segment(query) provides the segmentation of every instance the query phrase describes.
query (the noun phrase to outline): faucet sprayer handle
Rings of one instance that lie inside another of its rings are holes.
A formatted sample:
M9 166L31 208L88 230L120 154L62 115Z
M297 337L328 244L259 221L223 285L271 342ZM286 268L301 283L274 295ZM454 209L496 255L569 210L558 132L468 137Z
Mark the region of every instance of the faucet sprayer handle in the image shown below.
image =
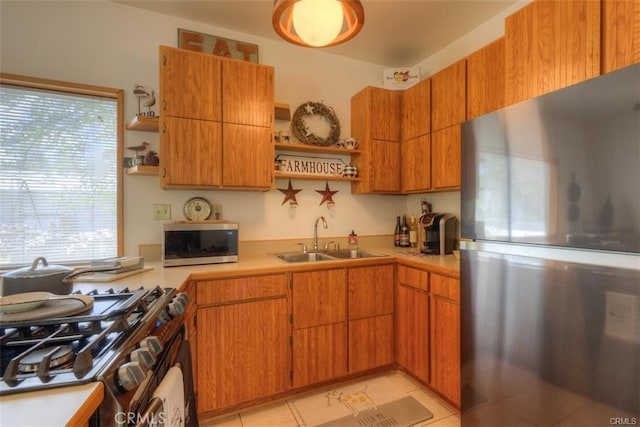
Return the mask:
M307 249L306 244L302 243L303 242L299 242L296 244L302 246L303 253L307 254Z
M333 244L334 246L334 250L337 250L337 246L338 247L335 241L328 241L330 242L326 242L324 246L324 251L327 252L329 251L329 246Z

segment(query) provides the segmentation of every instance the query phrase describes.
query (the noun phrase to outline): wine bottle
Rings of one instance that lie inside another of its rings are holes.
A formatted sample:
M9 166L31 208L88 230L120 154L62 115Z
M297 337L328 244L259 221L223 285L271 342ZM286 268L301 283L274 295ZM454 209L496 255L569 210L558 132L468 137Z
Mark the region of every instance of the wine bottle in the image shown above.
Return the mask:
M415 215L410 216L409 225L409 239L410 247L414 248L417 247L417 221Z
M400 240L400 246L403 247L409 247L410 243L409 242L409 231L406 219L406 214L403 218L401 227Z
M400 216L397 216L395 229L394 240L394 245L397 247L401 246L400 245L400 239L401 229Z

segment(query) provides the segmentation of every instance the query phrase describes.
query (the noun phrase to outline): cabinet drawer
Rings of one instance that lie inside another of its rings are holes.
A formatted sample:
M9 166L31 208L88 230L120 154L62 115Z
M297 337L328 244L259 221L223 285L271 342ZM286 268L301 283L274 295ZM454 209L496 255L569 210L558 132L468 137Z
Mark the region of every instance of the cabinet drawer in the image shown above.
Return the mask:
M428 272L400 265L398 267L398 284L405 285L419 290L428 291L429 281L429 276Z
M210 304L224 304L237 301L287 296L287 283L285 274L278 274L276 275L270 275L206 281L201 281L197 283L197 301L199 306Z
M459 302L460 298L460 291L459 280L447 277L434 274L431 274L430 280L431 282L431 290L432 294L449 299L454 301Z

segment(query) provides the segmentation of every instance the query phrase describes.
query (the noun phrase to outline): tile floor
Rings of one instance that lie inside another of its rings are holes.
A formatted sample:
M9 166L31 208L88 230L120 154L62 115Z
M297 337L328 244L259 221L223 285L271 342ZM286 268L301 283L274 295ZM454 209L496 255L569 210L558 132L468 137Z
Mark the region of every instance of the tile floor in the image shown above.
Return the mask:
M305 396L313 394L324 389L334 389L338 386L334 385L307 392L309 393L292 396L286 400L268 404L253 408L249 408L239 413L231 415L225 415L200 422L200 427L310 427L305 425L296 410L293 401ZM444 427L460 427L460 418L454 409L440 400L424 387L402 372L393 371L366 378L368 380L378 377L386 377L402 390L414 398L434 414L430 420L415 426ZM362 378L354 382L364 381Z

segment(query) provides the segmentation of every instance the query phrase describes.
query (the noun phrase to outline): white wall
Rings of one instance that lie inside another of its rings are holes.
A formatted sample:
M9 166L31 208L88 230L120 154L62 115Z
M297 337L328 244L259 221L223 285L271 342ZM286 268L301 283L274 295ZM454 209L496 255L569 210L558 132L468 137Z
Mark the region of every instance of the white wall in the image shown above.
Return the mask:
M382 86L382 67L376 65L235 32L101 0L91 1L58 1L36 2L0 1L0 71L10 73L125 89L125 118L133 117L137 111L137 98L131 93L134 83L158 89L158 45L176 46L178 27L257 44L261 63L275 66L275 101L287 103L294 109L306 101L321 101L334 109L342 125L342 136L350 136L350 97L365 86ZM298 196L299 206L295 209L280 205L284 197L278 190L262 192L160 190L156 177L125 176L125 253L138 254L138 244L160 243L162 222L152 220L152 203L171 203L174 219L183 219L182 206L188 198L199 195L222 205L224 217L241 223L241 240L252 240L311 237L313 220L320 215L327 217L330 229L321 231L321 237L345 236L354 228L359 235L391 234L395 223L395 215L420 211L420 196L350 195L350 184L341 182L330 182L331 188L339 191L334 197L336 207L318 206L322 197L313 190L324 188L324 181L294 181L294 187L304 189ZM484 36L474 33L422 62L423 76L427 76L500 36L503 30L502 17L477 30ZM436 210L459 213L459 192L426 195ZM157 134L126 131L125 146L135 145L147 140L157 149ZM276 187L286 187L287 181L277 180ZM276 128L286 127L287 123L277 122Z

